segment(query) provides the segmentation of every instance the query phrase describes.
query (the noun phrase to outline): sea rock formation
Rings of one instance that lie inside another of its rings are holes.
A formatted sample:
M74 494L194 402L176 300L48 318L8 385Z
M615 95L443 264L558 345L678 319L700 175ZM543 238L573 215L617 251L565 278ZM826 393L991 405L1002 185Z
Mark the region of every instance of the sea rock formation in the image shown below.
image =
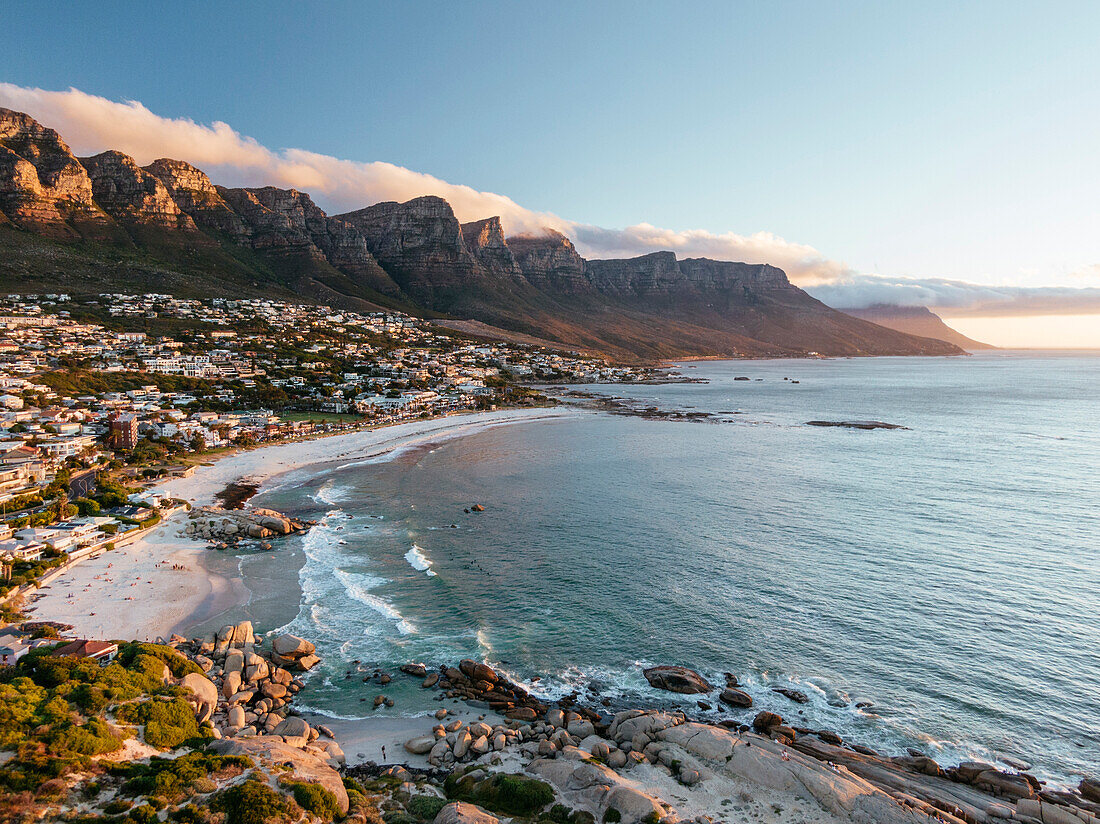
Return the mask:
M274 510L267 509L229 510L212 507L202 507L191 511L189 521L184 529L184 534L198 539L220 541L243 538L261 539L292 534L307 530L311 525L288 517Z
M643 674L650 685L656 688L683 694L707 693L713 690L713 686L697 672L686 667L663 665L644 669Z

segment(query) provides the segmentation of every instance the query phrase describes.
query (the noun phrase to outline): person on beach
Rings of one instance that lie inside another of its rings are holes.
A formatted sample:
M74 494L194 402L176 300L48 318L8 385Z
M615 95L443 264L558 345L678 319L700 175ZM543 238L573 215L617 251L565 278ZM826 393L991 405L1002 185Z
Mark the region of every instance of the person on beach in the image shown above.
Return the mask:
M381 750L382 756L382 760L385 761L386 759L386 754L385 747L386 746L382 745Z

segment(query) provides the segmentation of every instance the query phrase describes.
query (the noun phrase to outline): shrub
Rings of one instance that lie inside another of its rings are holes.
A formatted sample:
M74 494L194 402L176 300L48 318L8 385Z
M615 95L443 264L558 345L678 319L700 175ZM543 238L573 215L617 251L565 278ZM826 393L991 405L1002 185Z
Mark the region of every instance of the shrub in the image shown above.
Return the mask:
M208 820L209 816L206 811L190 803L170 813L168 817L171 821L179 822L182 824L201 824Z
M159 824L159 817L157 811L150 805L147 804L131 809L128 814L126 820L139 824Z
M448 802L447 800L436 796L422 795L417 796L413 796L405 806L409 813L416 818L422 821L429 821L433 820L439 812Z
M225 813L225 824L262 824L274 820L283 820L291 815L292 809L287 799L267 785L255 779L250 779L242 783L222 791L213 798L210 805L212 810Z
M175 759L153 757L148 764L131 763L126 765L122 774L127 778L120 791L125 795L158 795L173 799L192 794L192 791L201 793L210 792L215 789L208 776L214 773L225 775L235 775L252 766L252 760L244 756L219 756L198 752L192 752Z
M335 794L320 785L301 781L293 781L286 784L292 791L296 802L305 810L318 816L325 820L331 820L340 814L339 802Z
M193 662L181 655L169 646L158 644L135 642L121 645L115 660L124 667L129 668L143 656L147 656L161 661L167 665L174 678L181 678L188 673L197 673L202 674L202 669ZM146 662L142 669L149 667Z
M200 730L194 716L194 712L188 703L179 697L169 701L151 701L123 706L118 715L119 719L128 723L144 725L144 740L152 746L165 749L173 749L192 739L200 738Z
M621 813L613 807L609 807L604 813L602 819L605 824L614 824L621 821Z

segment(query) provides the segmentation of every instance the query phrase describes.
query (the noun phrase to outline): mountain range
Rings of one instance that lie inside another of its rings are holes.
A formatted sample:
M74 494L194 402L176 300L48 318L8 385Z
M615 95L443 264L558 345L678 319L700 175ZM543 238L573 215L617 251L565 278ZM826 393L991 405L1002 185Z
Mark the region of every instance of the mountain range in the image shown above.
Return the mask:
M59 134L22 113L0 108L0 288L10 292L160 292L181 295L293 298L359 310L395 308L478 334L521 336L565 348L597 351L625 360L694 356L931 355L960 354L963 348L936 336L892 328L832 309L790 283L782 270L768 265L677 257L671 250L616 260L584 260L567 237L553 230L507 237L498 216L461 224L446 200L433 196L376 204L344 214L328 215L304 192L273 187L230 188L214 185L204 172L181 160L159 159L144 167L117 150L78 159Z

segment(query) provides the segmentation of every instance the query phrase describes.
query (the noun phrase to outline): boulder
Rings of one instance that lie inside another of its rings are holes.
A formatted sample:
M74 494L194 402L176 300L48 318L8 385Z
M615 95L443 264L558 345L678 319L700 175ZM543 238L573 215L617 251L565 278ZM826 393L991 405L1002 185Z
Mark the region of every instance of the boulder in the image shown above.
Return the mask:
M453 747L453 754L456 759L460 759L465 756L472 742L471 736L467 730L464 729L457 732Z
M656 688L682 694L692 694L709 692L714 688L701 675L693 670L680 666L656 666L644 670L643 674L650 685Z
M290 716L276 726L273 731L276 734L291 737L308 737L310 732L310 728L307 722L302 718L295 716Z
M420 663L410 663L399 666L400 671L415 677L426 678L427 672L425 665Z
M1078 789L1081 795L1088 800L1096 803L1100 803L1100 779L1092 778L1085 778L1080 781Z
M189 691L190 695L185 698L195 709L196 717L206 721L217 707L219 695L217 688L206 676L198 673L190 673L181 678L178 685Z
M436 743L436 739L434 735L426 735L411 739L405 742L404 747L411 754L425 755L431 752Z
M453 802L443 807L434 819L433 824L499 824L499 819L478 807L464 802Z
M287 686L272 682L268 682L263 684L260 690L262 695L268 698L284 698L287 694Z
M297 636L286 634L276 638L273 644L273 648L276 653L283 657L293 659L297 659L315 652L315 646L310 642Z
M776 693L780 694L797 703L804 704L808 703L810 699L806 693L798 690L787 688L773 688L772 691Z
M594 725L590 721L582 719L578 719L570 722L567 728L569 735L582 739L595 734Z
M491 684L497 683L498 678L496 672L490 667L483 663L477 662L471 659L465 659L459 663L459 671L472 681L484 681Z
M732 706L742 708L749 708L753 706L753 701L750 695L742 690L730 687L723 690L719 697L719 701Z
M1031 783L1023 775L1011 775L995 769L991 769L982 772L975 777L972 783L978 788L985 789L1000 795L1015 799L1033 798L1036 793Z
M244 653L238 649L232 649L227 651L223 664L223 672L227 673L234 672L243 675L244 669Z
M782 717L775 713L767 711L762 711L754 718L752 726L755 732L766 735L773 726L781 725L783 721Z
M321 659L317 656L313 654L308 654L303 656L296 661L296 668L303 672L308 671L320 663Z
M244 727L246 722L244 708L237 706L229 709L227 716L226 722L229 727L234 727L239 728Z

